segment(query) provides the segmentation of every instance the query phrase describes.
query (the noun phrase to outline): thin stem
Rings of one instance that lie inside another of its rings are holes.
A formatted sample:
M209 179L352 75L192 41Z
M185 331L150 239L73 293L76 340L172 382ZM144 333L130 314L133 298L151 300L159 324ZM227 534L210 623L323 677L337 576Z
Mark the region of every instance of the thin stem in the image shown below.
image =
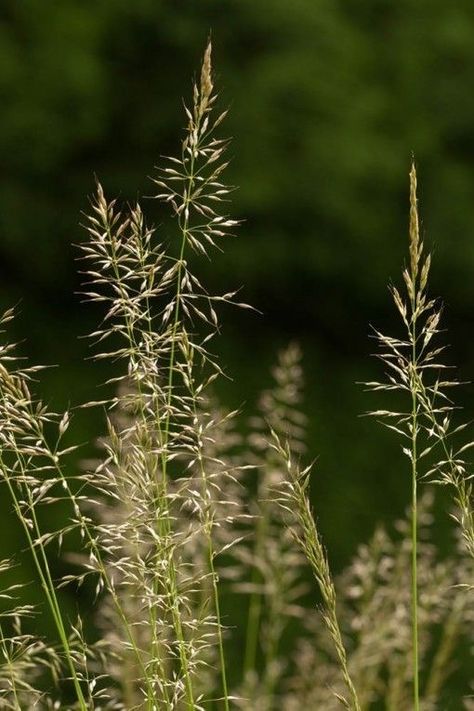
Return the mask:
M417 325L418 309L424 287L422 275L418 288L419 265L422 249L419 238L419 229L416 188L417 188L416 171L413 164L410 174L410 273L411 289L409 289L411 312L410 334L411 342L410 387L412 400L411 423L412 502L411 530L412 538L411 565L411 600L412 634L413 692L414 711L419 711L420 706L419 697L419 657L418 634L418 591L417 546L418 528L417 515L418 445L418 386L419 377L417 371L418 362L417 345Z
M224 697L223 698L225 711L229 711L228 688L226 670L226 664L224 651L220 604L218 588L218 580L214 565L214 555L211 535L208 533L209 553L209 566L211 574L217 627L218 640L219 656L223 693Z
M417 480L416 465L414 462L412 477L412 633L413 655L413 683L414 705L415 711L419 711L419 665L418 634L418 585L417 562ZM416 455L416 449L411 452ZM416 448L416 442L414 444Z
M412 575L411 587L412 609L412 625L413 683L414 705L415 711L419 711L419 665L418 634L418 584L417 561L417 538L418 534L417 513L417 447L418 425L418 410L416 377L412 381L412 407L411 424L412 436L411 447L412 469L412 510L411 523L412 545L411 565ZM413 349L412 354L412 366L414 376L416 372L416 320L413 316L412 339L413 337L412 345Z
M44 549L34 507L28 487L26 489L33 527L36 537L36 543L33 538L26 519L22 512L20 503L9 475L1 457L0 458L0 465L3 475L11 496L17 517L23 528L28 542L28 546L31 553L57 630L62 644L81 711L88 711L86 703L74 664L73 658L65 628L60 606L58 602L47 559ZM24 467L20 457L17 458L23 475L25 475ZM38 557L37 546L40 552Z
M418 450L418 397L417 356L416 341L417 337L416 328L416 297L412 296L412 318L411 335L412 347L411 380L412 409L411 416L411 451L412 473L411 536L412 543L411 558L411 604L412 626L412 652L413 674L413 691L414 711L419 711L419 659L418 636L418 582L417 559L417 543L418 533L417 510Z

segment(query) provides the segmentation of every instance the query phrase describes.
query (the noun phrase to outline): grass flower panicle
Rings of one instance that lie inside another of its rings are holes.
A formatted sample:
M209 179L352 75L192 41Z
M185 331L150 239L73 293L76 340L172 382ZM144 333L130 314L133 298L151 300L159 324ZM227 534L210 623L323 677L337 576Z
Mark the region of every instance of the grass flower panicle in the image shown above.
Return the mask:
M457 383L446 376L437 339L441 311L428 294L430 262L420 238L414 166L410 175L409 265L404 271L405 293L391 289L405 332L401 339L376 334L387 373L386 381L368 383L370 390L398 391L406 400L404 411L379 410L373 413L401 437L411 476L411 505L408 515L391 528L379 526L341 574L333 578L309 496L311 467L306 464L306 419L300 410L304 389L299 348L293 344L280 353L270 388L261 393L255 414L242 423L238 411L227 411L217 400L213 384L223 372L210 344L218 333L220 307L236 304L236 292L211 295L199 278L199 260L218 249L239 223L226 213L230 190L224 181L226 140L216 134L227 112L217 113L209 42L186 114L187 125L178 155L165 159L152 178L156 198L170 213L170 232L165 239L148 223L141 203L121 207L98 182L86 221L87 239L81 246L85 300L103 308L103 318L90 336L96 359L110 363L104 399L86 404L102 408L105 434L97 441L96 456L72 476L70 456L77 448L65 443L74 412L55 412L33 394L40 367L23 365L13 343L0 346L0 482L10 501L26 547L15 559L0 560L0 706L10 710L68 711L290 711L346 708L355 711L445 708L454 666L463 670L472 644L472 577L474 545L471 475L464 454L473 443L456 443L464 425L453 425L453 405L447 393ZM447 486L452 491L458 535L448 556L441 556L433 543L433 490L419 494L421 480ZM15 574L26 556L33 568L55 636L50 642L34 634L35 607L28 602L29 590ZM93 630L80 611L72 618L61 588L79 588L92 589ZM69 571L58 579L55 558L64 551ZM316 581L319 614L315 613L311 581ZM246 610L244 626L233 617L235 609ZM2 330L14 316L11 309L0 320ZM453 701L470 709L468 696Z

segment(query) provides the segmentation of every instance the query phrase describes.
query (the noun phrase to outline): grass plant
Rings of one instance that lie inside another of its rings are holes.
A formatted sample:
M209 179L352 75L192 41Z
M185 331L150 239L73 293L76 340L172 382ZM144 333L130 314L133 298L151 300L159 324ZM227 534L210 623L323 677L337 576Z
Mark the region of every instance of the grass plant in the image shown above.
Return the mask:
M305 461L305 417L301 410L304 387L299 348L293 344L279 354L271 387L263 392L243 435L240 413L227 411L216 401L212 383L223 373L210 345L219 332L219 312L223 306L245 307L233 292L211 295L198 277L199 260L217 249L238 223L226 213L230 189L224 181L226 140L216 136L227 112L217 113L209 42L186 116L187 126L178 156L166 159L153 176L154 197L171 211L170 238L148 225L141 205L121 206L98 183L86 221L88 239L81 245L85 300L102 306L103 318L91 335L96 359L110 362L109 397L86 404L104 411L104 433L98 442L96 459L72 476L69 458L77 448L62 444L73 419L71 412L55 413L31 392L40 367L22 365L15 346L5 342L0 349L0 475L31 557L57 638L47 642L33 634L36 610L15 578L15 561L0 561L3 606L0 615L0 704L4 709L60 709L88 711L213 711L372 710L468 708L471 677L465 667L472 643L472 573L474 562L474 521L470 471L463 454L474 444L458 442L465 425L453 424L454 406L447 393L457 383L444 375L440 346L432 345L439 331L440 309L428 295L430 263L419 234L415 167L410 172L409 265L403 274L407 295L391 289L406 334L393 338L376 331L387 379L368 383L371 390L400 391L406 409L372 412L401 438L410 469L410 507L407 516L391 527L378 526L370 542L359 546L350 565L334 579L310 499L310 466ZM443 485L452 492L452 516L457 524L450 556L441 557L432 542L434 485ZM61 586L77 587L90 580L93 591L95 634L81 618L73 619L62 605ZM52 563L66 539L78 542L74 572L55 580ZM453 669L464 673L465 689L453 700L450 682ZM247 612L243 625L231 618L229 600ZM3 315L2 328L14 317L11 309Z

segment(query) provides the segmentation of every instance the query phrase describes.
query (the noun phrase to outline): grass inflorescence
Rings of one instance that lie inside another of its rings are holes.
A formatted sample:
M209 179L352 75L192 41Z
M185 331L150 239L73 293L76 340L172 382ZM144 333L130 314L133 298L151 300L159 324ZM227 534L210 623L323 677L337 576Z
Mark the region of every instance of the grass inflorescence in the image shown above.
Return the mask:
M261 711L407 709L444 709L452 670L462 668L472 640L472 581L474 541L471 476L464 454L473 442L458 442L465 425L453 423L453 404L448 392L457 383L446 376L438 336L441 309L427 293L431 261L419 233L415 167L410 172L409 264L404 271L405 293L390 289L405 332L396 338L376 333L387 378L367 384L371 390L400 391L405 407L372 412L400 437L407 460L407 516L391 527L377 527L371 540L358 548L349 566L335 579L310 500L311 465L306 462L306 419L300 408L304 390L300 350L294 343L278 355L271 387L262 393L254 414L243 419L217 402L212 383L223 374L212 348L222 305L244 307L233 291L211 295L199 279L199 259L218 249L239 223L227 214L230 189L225 182L227 140L217 137L226 112L217 113L209 42L186 115L187 127L178 155L165 160L153 175L154 197L171 211L173 238L164 240L147 221L142 205L120 206L98 182L85 225L89 237L81 246L85 301L100 304L103 318L90 335L96 359L110 361L110 398L85 404L104 411L104 431L97 444L97 457L71 477L69 458L76 448L62 444L73 420L72 412L54 412L31 392L39 367L21 365L14 346L4 342L0 351L0 475L23 534L55 633L49 642L32 633L36 610L15 578L15 560L0 560L2 611L0 615L0 696L2 708L148 711L257 709ZM432 542L434 486L443 485L453 493L451 515L457 524L450 557L441 557ZM63 608L60 588L91 581L95 631ZM52 563L67 538L80 543L74 558L75 571L55 580ZM470 709L469 679L453 704ZM246 613L235 621L228 612L230 598ZM5 328L14 315L10 309L1 320Z

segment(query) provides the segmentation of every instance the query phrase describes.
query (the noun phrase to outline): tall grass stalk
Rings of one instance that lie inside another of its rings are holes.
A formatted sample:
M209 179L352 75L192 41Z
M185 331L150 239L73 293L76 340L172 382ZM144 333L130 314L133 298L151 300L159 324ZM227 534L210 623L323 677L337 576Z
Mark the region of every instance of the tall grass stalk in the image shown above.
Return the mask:
M417 280L422 250L422 244L420 245L416 186L416 174L415 167L413 164L410 174L410 224L409 228L410 240L410 279L406 281L409 286L411 310L411 341L412 345L410 369L410 387L412 395L411 428L412 493L412 623L413 665L413 694L414 710L419 711L419 661L418 638L418 584L417 561L418 523L417 518L418 452L418 402L417 391L419 379L417 373L418 360L417 343L418 338L417 325L417 317L419 304L424 288L420 283L420 290L417 289Z
M219 180L225 165L221 158L227 142L213 137L226 112L211 118L215 102L211 72L211 44L207 45L199 83L194 85L192 109L185 108L188 124L179 159L172 157L154 180L160 191L156 197L171 207L177 222L177 255L156 241L155 230L145 226L139 205L128 215L117 210L114 202L108 202L100 185L89 223L90 242L84 248L86 258L94 264L88 272L93 290L87 292L88 299L109 303L105 326L92 334L99 342L120 335L126 345L97 356L127 360L126 374L118 379L129 387L129 396L111 400L110 410L127 401L134 418L123 430L113 431L119 447L124 439L144 460L141 512L137 510L137 486L122 469L113 446L110 457L120 465L113 477L126 476L130 510L137 513L138 539L136 556L143 546L153 551L154 571L141 570L140 576L151 588L149 609L153 656L149 669L165 693L168 686L173 689L173 673L163 685L162 653L166 656L176 647L188 709L198 708L194 682L200 661L197 647L207 645L204 620L188 618L194 607L194 597L210 577L211 600L206 601L208 624L216 630L224 709L229 707L222 622L215 564L214 528L222 523L216 519L210 489L215 485L208 474L203 441L209 416L202 408L205 390L219 373L219 368L205 346L219 327L214 303L232 303L233 294L209 295L189 268L190 251L202 255L238 223L215 212L230 190ZM193 534L204 539L207 561L206 572L183 563L188 538L175 528L181 506L189 506L198 519L199 530ZM162 605L164 618L170 620L175 643L158 633ZM174 477L181 467L190 474L197 470L201 482L199 490L191 488L192 477ZM110 540L123 540L123 530L109 524ZM196 327L196 318L209 330L203 335ZM102 484L113 497L110 481ZM96 486L96 472L87 481ZM143 564L138 558L134 563L140 570ZM173 691L166 702L173 706ZM144 511L150 518L144 526Z
M402 341L377 334L382 346L389 349L380 356L395 376L389 376L390 383L385 389L398 388L409 391L411 402L411 412L406 416L379 410L373 414L386 417L397 416L397 425L387 425L409 439L409 446L402 448L411 463L411 593L413 708L418 711L420 707L419 668L418 612L418 552L418 483L419 479L420 389L424 372L431 364L432 355L423 353L430 339L432 329L435 324L429 321L419 327L419 319L432 308L433 302L427 301L426 290L431 260L429 255L422 261L423 243L420 239L417 200L417 181L415 165L413 163L410 173L409 268L404 270L403 275L407 291L407 306L396 288L392 287L393 298L407 329L408 341ZM371 388L380 389L380 384L372 382ZM429 450L424 450L421 456L428 454ZM408 355L402 353L405 348Z
M375 331L382 350L379 356L388 369L386 383L372 382L367 385L374 390L399 390L408 395L410 400L410 410L406 412L379 410L371 413L380 418L405 441L403 451L410 461L411 477L411 572L411 605L413 708L418 711L420 707L420 693L418 561L418 486L422 479L451 487L457 509L453 515L458 522L468 552L472 555L474 538L471 479L462 456L464 451L473 446L472 442L456 447L453 437L467 425L452 426L451 417L454 406L446 391L458 385L458 381L442 377L447 368L439 358L445 347L433 345L433 338L438 334L441 310L427 292L431 263L431 255L423 256L423 242L420 237L417 201L417 179L415 165L411 166L410 177L409 266L403 272L406 290L406 299L402 296L395 286L391 287L392 297L406 329L406 337L401 339L387 336Z

